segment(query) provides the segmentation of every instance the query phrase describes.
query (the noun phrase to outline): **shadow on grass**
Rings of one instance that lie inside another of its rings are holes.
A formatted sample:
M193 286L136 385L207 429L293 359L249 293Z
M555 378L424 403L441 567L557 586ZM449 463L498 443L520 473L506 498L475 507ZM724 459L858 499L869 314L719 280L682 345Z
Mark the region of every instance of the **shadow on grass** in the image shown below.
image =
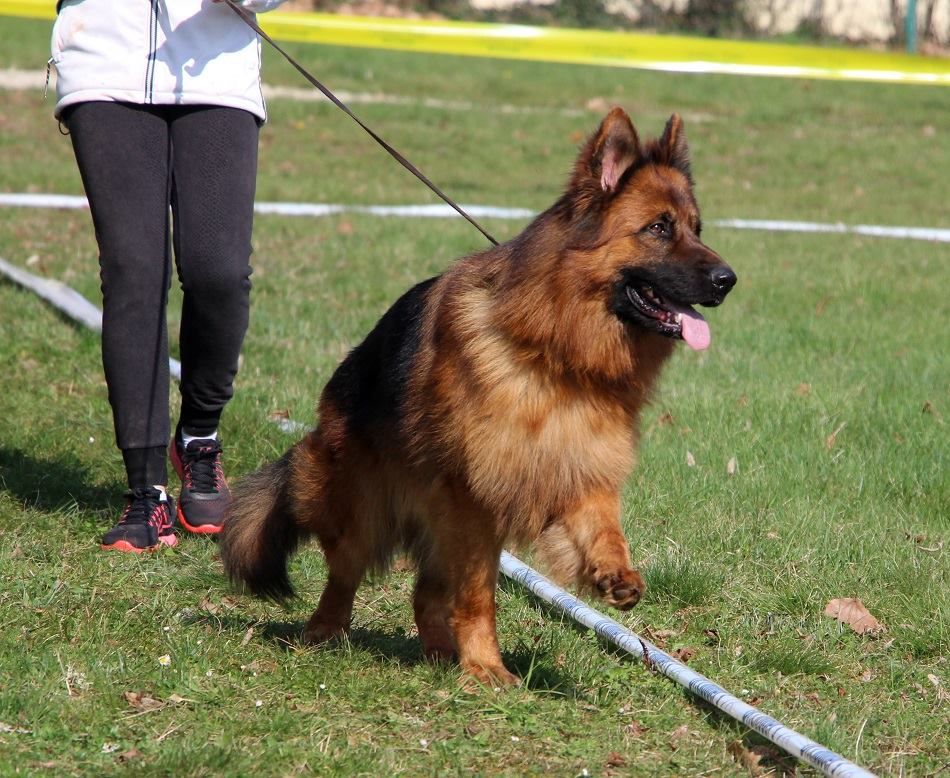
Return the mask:
M355 649L386 658L404 666L411 666L425 662L418 640L407 635L361 627L352 628L346 637L332 640L321 646L314 646L304 643L301 638L305 625L305 621L263 621L232 615L211 614L196 612L181 620L188 625L208 625L238 634L246 633L249 628L253 628L256 640L268 642L288 653L302 649L308 650L337 649L348 645Z
M430 663L423 653L419 638L400 632L386 631L364 627L353 627L344 638L334 639L321 646L312 646L302 642L301 636L305 626L305 621L260 621L229 615L194 613L183 619L183 624L200 625L208 624L218 629L225 629L236 634L245 634L250 627L254 629L256 639L267 642L287 653L303 650L344 650L348 648L368 654L373 659L381 659L406 669ZM525 648L503 653L503 661L508 668L524 679L524 688L532 691L557 692L572 697L573 684L569 678L555 670L547 658ZM454 663L446 663L446 667L459 667Z
M86 467L76 457L60 455L58 459L42 459L22 450L0 445L0 487L25 505L43 510L58 510L66 506L75 506L83 510L100 511L106 508L111 508L124 487L118 483L108 487L93 482Z

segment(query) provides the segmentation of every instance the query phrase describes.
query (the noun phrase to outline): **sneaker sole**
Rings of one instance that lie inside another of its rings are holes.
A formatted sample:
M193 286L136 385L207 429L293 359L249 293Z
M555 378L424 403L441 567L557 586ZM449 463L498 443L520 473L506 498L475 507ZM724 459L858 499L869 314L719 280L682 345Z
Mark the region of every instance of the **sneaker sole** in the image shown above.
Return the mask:
M179 505L177 509L177 517L181 526L188 531L195 534L202 534L211 535L220 533L223 528L223 525L210 524L198 525L189 524Z
M177 536L173 534L166 536L160 537L157 545L140 548L124 540L120 540L112 544L104 545L100 546L101 550L114 550L127 553L145 553L157 551L163 546L170 547L176 546L178 541Z

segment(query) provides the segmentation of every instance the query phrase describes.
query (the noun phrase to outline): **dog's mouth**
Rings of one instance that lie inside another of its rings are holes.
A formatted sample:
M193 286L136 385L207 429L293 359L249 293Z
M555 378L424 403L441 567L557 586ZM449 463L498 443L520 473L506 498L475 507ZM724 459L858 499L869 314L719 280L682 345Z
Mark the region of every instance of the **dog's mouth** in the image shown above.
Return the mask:
M632 281L625 284L625 293L627 300L637 314L640 323L668 337L681 339L694 350L702 350L708 348L711 341L710 329L703 316L689 305L675 302L660 294L655 287L645 283Z

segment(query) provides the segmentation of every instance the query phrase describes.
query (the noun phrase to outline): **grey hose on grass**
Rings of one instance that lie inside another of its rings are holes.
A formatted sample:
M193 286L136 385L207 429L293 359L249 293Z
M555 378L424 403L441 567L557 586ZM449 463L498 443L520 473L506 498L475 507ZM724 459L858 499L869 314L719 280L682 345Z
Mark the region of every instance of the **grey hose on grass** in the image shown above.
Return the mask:
M716 684L613 620L586 605L507 552L502 552L500 569L506 576L523 585L541 599L559 609L575 621L591 629L598 635L631 654L644 660L646 665L674 681L702 699L754 731L762 735L792 755L820 770L824 775L836 778L873 778L873 774L786 726L730 694Z

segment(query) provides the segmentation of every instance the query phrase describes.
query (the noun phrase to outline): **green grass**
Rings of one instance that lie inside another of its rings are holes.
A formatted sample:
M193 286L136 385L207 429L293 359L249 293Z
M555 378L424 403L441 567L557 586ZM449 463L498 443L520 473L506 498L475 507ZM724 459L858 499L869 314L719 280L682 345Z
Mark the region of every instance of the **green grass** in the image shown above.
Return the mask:
M411 627L411 574L401 572L361 588L352 638L323 651L301 648L295 639L323 586L321 555L312 549L294 559L293 575L301 597L282 608L234 593L224 582L214 543L186 537L176 550L143 560L100 553L95 542L117 513L122 482L95 336L74 326L27 292L0 282L0 681L0 773L232 775L581 775L744 775L729 745L760 740L505 582L499 589L500 633L505 660L528 680L524 689L499 695L465 692L454 668L424 664ZM929 775L948 764L950 616L948 417L950 254L945 244L845 236L738 232L708 227L704 235L736 268L740 283L724 307L710 313L713 347L705 354L677 353L643 422L640 462L623 497L631 549L651 585L643 604L617 618L673 650L689 649L691 666L801 732L884 775ZM625 104L645 136L655 134L674 109L684 114L705 218L771 218L948 227L946 171L950 109L945 89L690 76L290 46L333 88L472 103L471 111L404 105L360 105L359 112L459 201L543 208L559 193L578 141L598 123L601 104ZM293 441L265 419L276 410L309 422L317 394L337 362L406 287L484 243L465 223L344 216L324 219L257 218L253 313L235 398L224 420L230 472L238 475L279 454ZM330 107L273 100L262 140L259 199L350 203L431 203L427 192ZM38 93L5 92L0 106L0 190L77 194L82 190L70 150ZM70 284L98 303L97 253L87 212L0 209L0 257ZM40 68L47 58L48 25L4 18L0 31L0 65ZM888 630L877 638L857 636L821 615L827 600L858 596ZM300 87L300 79L267 53L267 80ZM500 239L515 234L516 223L487 223ZM169 321L176 330L181 299L173 295Z

